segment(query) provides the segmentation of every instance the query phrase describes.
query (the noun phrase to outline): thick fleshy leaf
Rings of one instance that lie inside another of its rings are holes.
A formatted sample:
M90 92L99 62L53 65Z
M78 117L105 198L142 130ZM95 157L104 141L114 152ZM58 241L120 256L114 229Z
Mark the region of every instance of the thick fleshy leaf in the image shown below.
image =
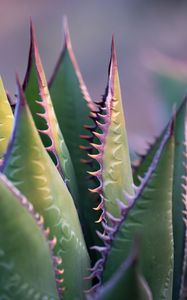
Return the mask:
M98 171L91 173L98 178L100 185L97 189L93 189L93 191L98 192L104 199L104 206L106 211L112 213L115 217L119 216L119 209L115 199L118 199L123 202L127 202L124 196L124 192L125 192L133 196L134 194L132 173L129 152L125 121L122 104L122 103L116 56L116 54L113 39L112 44L111 59L109 69L108 81L106 93L103 99L103 102L100 107L100 111L97 115L99 119L97 123L98 128L93 132L100 142L100 144L91 144L98 150L98 154L90 155L90 156L98 161L100 168ZM97 131L100 130L100 133Z
M112 239L112 243L107 252L108 254L103 274L104 283L108 280L126 258L131 247L133 239L137 236L141 237L140 250L140 270L148 283L153 295L153 299L164 299L170 300L172 297L173 260L173 239L172 216L172 187L174 142L169 128L161 144L145 177L137 191L135 198L131 199L133 204L125 211L122 219L117 227Z
M128 258L119 268L109 281L101 287L94 298L96 300L114 300L112 299L125 300L133 299L140 300L153 300L152 295L147 283L139 271L138 264L138 256L134 248L133 250Z
M27 71L24 82L23 86L25 91L26 98L33 117L38 130L39 131L45 147L55 162L56 166L66 183L76 203L78 197L78 193L76 183L73 167L70 156L63 137L58 124L51 100L43 68L41 62L39 54L33 26L31 25L30 31L31 33L31 37L29 59Z
M4 154L6 151L7 147L10 137L13 126L13 114L8 100L6 94L1 77L0 78L0 163L3 158Z
M29 200L33 205L36 211L44 217L45 226L49 227L51 238L56 237L57 241L57 245L54 249L54 253L62 260L59 271L60 276L59 281L59 286L65 288L64 295L64 299L84 298L83 290L89 286L89 282L82 279L88 275L89 259L76 210L71 196L65 184L56 168L44 148L36 129L22 90L19 84L19 101L16 110L15 125L11 141L4 162L3 171L13 183Z
M181 276L183 267L183 263L185 252L184 248L185 238L185 226L183 220L183 215L184 205L181 196L183 192L182 183L182 178L185 174L185 167L183 163L184 159L184 155L185 147L184 149L185 134L186 104L187 98L185 98L176 113L175 120L175 128L174 132L175 140L175 153L173 179L172 205L173 209L173 223L174 245L174 263L173 294L173 299L178 300L181 283ZM158 148L165 133L167 129L166 127L161 135L155 142L150 149L147 154L143 159L141 163L135 171L134 176L135 184L139 181L138 176L143 177L154 155Z
M27 200L8 180L4 175L0 174L0 257L0 299L13 299L17 300L32 299L44 299L49 300L54 299L59 299L55 280L55 276L50 248L46 238L46 234L42 228L42 224L39 216L34 213L33 207Z
M186 234L185 229L185 225L183 220L184 216L183 217L184 204L182 200L183 189L182 185L183 181L182 178L186 175L186 171L184 161L184 157L185 147L184 143L185 139L185 134L186 112L186 101L185 101L178 113L176 117L175 132L174 130L175 138L175 157L174 161L173 184L173 195L172 199L173 211L173 223L174 245L174 267L173 290L173 300L179 300L179 295L182 277L181 274L182 274L183 264L185 253L185 236Z
M60 128L62 132L69 151L70 153L76 175L77 182L80 196L79 201L78 208L88 247L98 244L98 239L95 231L100 228L100 224L96 223L99 219L101 212L96 210L94 212L93 208L98 206L98 196L91 194L88 189L96 186L95 178L89 178L87 171L92 171L96 168L94 164L97 166L96 162L91 162L87 155L86 151L90 152L90 147L89 142L94 139L90 130L95 128L94 120L97 107L91 99L84 82L73 52L69 33L66 20L65 23L64 27L65 31L65 45L56 67L53 75L49 84L50 93Z
M183 155L183 159L184 173L182 177L182 186L181 184L182 190L182 198L184 206L182 213L183 215L183 219L185 227L184 234L182 242L178 245L182 244L183 248L180 254L180 249L178 246L177 253L182 256L180 258L176 257L177 258L179 263L178 266L178 270L176 267L176 272L182 271L179 275L179 278L174 279L174 285L173 289L177 288L176 289L176 293L174 290L173 295L173 299L176 299L183 300L187 299L187 286L186 282L187 276L187 124L186 120L187 116L187 112L186 111L185 118L184 134L185 138L184 147L185 147ZM183 232L182 231L179 235L180 237ZM181 260L182 262L182 270L181 267ZM180 285L180 291L179 288L179 283ZM179 229L181 229L180 226ZM178 197L179 199L179 194Z

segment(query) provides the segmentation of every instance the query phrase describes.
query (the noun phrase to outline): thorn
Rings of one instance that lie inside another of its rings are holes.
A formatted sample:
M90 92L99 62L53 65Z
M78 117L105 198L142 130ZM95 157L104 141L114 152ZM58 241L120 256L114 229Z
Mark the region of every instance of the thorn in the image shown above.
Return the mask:
M92 141L93 137L88 135L80 135L80 138L83 139L87 140L88 141Z
M63 288L59 287L58 290L58 292L60 295L64 293L65 289L63 286Z
M131 195L125 191L123 193L126 200L127 200L129 208L134 202L135 197Z
M101 223L103 220L104 219L103 216L104 213L102 213L97 221L95 221L96 224Z
M121 223L121 219L119 218L114 217L111 213L107 212L106 213L107 215L110 220L113 224L113 225L117 225Z
M70 36L68 23L66 15L65 17L64 15L63 20L64 35L65 41L65 45L68 49L72 49Z
M46 106L44 102L43 101L39 101L35 100L35 102L43 108L46 108Z
M138 175L137 177L140 182L142 182L144 178Z
M59 270L61 269L55 269L55 273L58 275L60 275L64 274L64 269Z
M123 215L127 212L128 208L128 207L129 206L124 203L119 199L116 200L116 201L122 215Z
M102 134L95 131L93 131L93 133L101 142L102 143L103 143L105 139L105 135L103 132Z
M62 259L60 257L54 256L53 255L53 259L54 263L58 265L62 263Z
M89 249L94 250L95 250L99 252L99 253L103 253L103 254L108 252L108 248L105 246L101 247L103 246L93 246Z
M93 161L92 160L80 159L81 163L88 164L92 164Z
M53 247L55 247L57 243L57 239L55 235L53 239L49 241L50 248L53 249L55 248Z
M43 216L40 215L40 219L39 217L37 224L38 222L38 225L43 225L44 224L44 220Z
M45 120L47 120L47 117L46 112L42 113L38 113L37 111L36 115L44 119Z
M47 129L37 129L38 132L43 134L50 135L50 131L48 127Z
M98 187L91 189L92 188L87 189L92 193L96 193L101 194L102 192L102 187L100 184Z
M48 151L53 152L55 151L53 143L49 146L44 148Z
M44 231L47 236L50 234L50 228L48 226Z
M103 133L106 132L108 125L109 124L101 123L100 122L96 120L96 123L100 129L101 129Z
M109 236L104 233L99 232L101 231L96 231L97 234L100 239L104 241L110 241L111 239Z
M88 146L80 145L79 147L81 150L88 151L92 150L92 147Z
M90 143L90 145L100 152L100 153L104 151L104 146L105 145L101 144Z
M114 228L109 226L109 225L106 224L108 223L102 222L103 229L107 232L110 233L114 233L115 231L115 229Z
M88 174L95 177L100 177L102 174L102 170L100 169L96 171L87 171Z
M84 125L83 127L88 130L93 131L94 130L96 126L94 125Z
M96 154L92 154L88 153L88 156L91 158L97 160L100 164L102 162L103 158L103 154L101 153Z
M56 277L56 281L58 284L62 284L64 282L64 278L59 279L57 278Z
M104 205L103 200L97 207L93 208L95 211L98 211L104 208Z

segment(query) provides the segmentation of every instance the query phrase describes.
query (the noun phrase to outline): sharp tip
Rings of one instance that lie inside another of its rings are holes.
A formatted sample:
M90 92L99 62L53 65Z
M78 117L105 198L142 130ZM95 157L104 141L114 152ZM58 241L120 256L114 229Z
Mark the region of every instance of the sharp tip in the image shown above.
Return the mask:
M35 32L35 28L32 20L30 17L30 42L33 48L35 44L36 46L37 44L36 36Z
M114 34L112 34L111 50L111 59L115 65L116 64L117 64L116 52L115 41Z
M66 15L64 15L63 18L63 25L64 31L65 45L67 48L71 46L70 32L69 31L68 19Z

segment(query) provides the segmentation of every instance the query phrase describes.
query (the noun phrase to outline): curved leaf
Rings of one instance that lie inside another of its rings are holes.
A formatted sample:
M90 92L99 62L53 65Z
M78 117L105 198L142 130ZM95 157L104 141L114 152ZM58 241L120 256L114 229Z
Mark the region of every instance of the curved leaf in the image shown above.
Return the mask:
M96 300L114 300L112 299L125 300L133 299L140 300L153 300L152 295L147 283L143 277L140 273L138 267L138 256L134 248L129 257L125 260L112 277L106 284L102 286L94 298Z
M173 179L172 206L174 244L174 263L173 294L173 299L178 300L182 277L181 276L183 267L183 263L185 252L185 225L183 221L183 216L184 204L182 200L181 196L183 192L182 183L182 177L186 175L185 167L183 163L184 159L185 145L184 147L185 135L186 106L187 98L185 98L179 107L176 113L175 120L174 136L175 136L174 164ZM167 129L167 126L163 131L158 139L154 143L141 163L135 171L134 176L135 184L139 181L138 176L143 177L143 176L160 144Z
M106 211L112 213L113 216L119 216L119 209L115 199L118 199L123 202L127 202L124 196L124 192L126 192L133 196L134 194L132 173L130 160L128 143L124 116L123 111L119 80L114 40L112 40L112 47L110 64L109 68L108 83L105 96L100 107L101 112L97 114L99 120L97 122L98 128L93 132L98 140L99 138L100 144L94 143L91 145L98 150L98 154L90 155L89 156L97 160L100 166L99 170L95 172L91 172L91 174L96 176L100 182L100 186L96 189L91 190L94 192L98 192L104 199L104 206Z
M34 299L59 299L55 279L52 257L49 249L49 245L44 234L41 229L42 224L39 225L38 216L34 214L33 207L27 200L8 180L4 175L0 174L0 256L0 299L13 299L17 300Z
M78 193L76 183L73 167L70 156L63 137L58 124L51 100L43 68L41 62L39 54L33 26L31 23L30 32L31 37L29 59L28 66L23 86L25 91L26 98L37 128L41 135L44 145L56 164L57 168L64 179L76 203L78 197Z
M6 152L7 147L10 137L13 125L13 114L8 100L6 94L1 77L0 78L0 160L2 160L5 152Z
M144 179L137 191L134 201L120 222L113 237L111 249L108 250L108 255L105 268L103 274L103 280L106 282L126 258L131 247L133 238L137 236L141 236L140 253L140 269L152 291L153 299L165 299L170 300L172 296L173 258L172 200L172 187L173 165L173 158L174 144L173 137L168 138L170 134L170 130L165 136Z
M59 273L62 273L62 279L58 279L60 284L65 289L64 294L64 299L84 298L83 290L89 286L89 282L82 279L88 275L89 259L76 210L71 196L66 186L44 148L37 132L22 90L19 85L19 101L16 110L16 120L11 142L6 155L3 167L3 171L13 183L29 200L33 205L36 211L44 217L45 225L50 228L50 232L51 238L57 237L57 244L54 250L55 255L62 259Z
M91 99L84 82L73 52L67 22L64 23L65 34L65 45L58 62L53 75L50 81L49 86L51 96L53 104L60 128L63 134L67 146L70 153L74 168L80 196L79 199L78 209L86 240L88 247L98 244L98 238L96 234L96 230L101 228L100 224L96 223L101 215L100 211L94 210L92 209L98 206L98 197L90 193L88 189L96 186L96 181L88 176L87 171L93 171L95 168L94 164L98 165L89 159L86 151L90 152L90 146L89 142L93 140L93 136L89 131L95 127L94 120L96 116L95 113L97 107ZM95 259L93 253L89 253L94 261Z

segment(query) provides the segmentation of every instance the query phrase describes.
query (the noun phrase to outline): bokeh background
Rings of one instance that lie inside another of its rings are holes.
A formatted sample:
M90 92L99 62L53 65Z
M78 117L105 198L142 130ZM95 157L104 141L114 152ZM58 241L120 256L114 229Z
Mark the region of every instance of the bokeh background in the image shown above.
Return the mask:
M41 57L48 80L63 46L62 16L67 15L74 51L85 81L93 99L99 99L104 92L106 83L109 58L111 37L114 32L115 37L122 93L125 106L126 121L129 134L130 147L142 152L148 141L158 134L166 122L167 116L164 106L159 99L159 95L155 87L152 75L152 70L163 64L169 64L174 61L172 71L176 69L180 76L187 77L187 1L157 0L58 0L0 0L0 72L7 90L13 95L15 91L15 71L23 79L26 68L29 48L29 17L31 16L35 26Z

